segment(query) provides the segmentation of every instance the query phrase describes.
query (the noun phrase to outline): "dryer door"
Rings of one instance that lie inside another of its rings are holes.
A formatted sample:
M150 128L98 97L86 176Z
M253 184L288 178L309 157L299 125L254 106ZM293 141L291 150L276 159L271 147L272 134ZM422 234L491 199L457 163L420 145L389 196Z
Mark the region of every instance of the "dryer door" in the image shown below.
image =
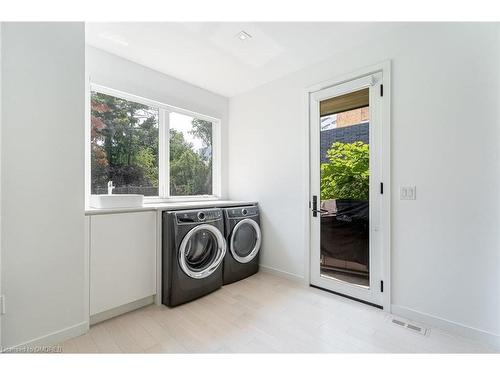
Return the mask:
M202 279L207 277L213 273L220 265L226 253L226 242L222 234L219 229L212 225L206 224L201 224L190 230L182 240L179 251L179 264L184 273L190 277L197 279Z
M258 254L261 244L261 231L257 222L251 219L247 218L238 222L235 226L230 237L230 250L232 255L235 260L241 263L248 263Z

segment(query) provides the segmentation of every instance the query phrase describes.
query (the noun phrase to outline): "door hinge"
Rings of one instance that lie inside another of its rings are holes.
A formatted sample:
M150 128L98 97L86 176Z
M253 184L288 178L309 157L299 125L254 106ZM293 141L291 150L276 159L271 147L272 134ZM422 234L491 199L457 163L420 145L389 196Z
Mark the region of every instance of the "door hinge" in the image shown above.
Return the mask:
M382 279L380 282L380 292L383 293L384 291L384 282Z
M383 84L381 84L380 87L380 96L383 97L383 92L384 94L383 89Z
M0 295L0 315L6 314L5 313L5 297L4 295Z
M384 186L382 181L380 184L380 194L384 194Z
M313 196L312 205L312 209L313 217L317 217L318 210L317 209L317 196L315 195Z

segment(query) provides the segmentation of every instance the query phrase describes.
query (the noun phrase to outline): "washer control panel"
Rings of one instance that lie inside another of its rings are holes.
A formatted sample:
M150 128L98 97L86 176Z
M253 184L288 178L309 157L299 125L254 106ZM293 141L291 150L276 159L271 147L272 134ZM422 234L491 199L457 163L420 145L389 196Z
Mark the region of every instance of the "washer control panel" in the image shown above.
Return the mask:
M228 218L241 218L255 216L259 214L259 208L256 206L245 206L247 207L243 207L227 208L226 210Z
M200 210L180 211L176 212L177 223L187 223L204 222L208 222L218 220L222 218L222 210L218 209L208 209L204 210Z

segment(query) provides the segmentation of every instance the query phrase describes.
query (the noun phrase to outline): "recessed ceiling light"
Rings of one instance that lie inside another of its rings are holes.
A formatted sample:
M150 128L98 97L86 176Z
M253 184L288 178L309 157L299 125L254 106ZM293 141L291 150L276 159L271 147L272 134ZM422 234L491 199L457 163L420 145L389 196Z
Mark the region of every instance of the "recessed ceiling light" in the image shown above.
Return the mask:
M252 38L252 36L248 33L242 30L243 31L240 31L237 35L238 39L242 40L243 41L247 40Z

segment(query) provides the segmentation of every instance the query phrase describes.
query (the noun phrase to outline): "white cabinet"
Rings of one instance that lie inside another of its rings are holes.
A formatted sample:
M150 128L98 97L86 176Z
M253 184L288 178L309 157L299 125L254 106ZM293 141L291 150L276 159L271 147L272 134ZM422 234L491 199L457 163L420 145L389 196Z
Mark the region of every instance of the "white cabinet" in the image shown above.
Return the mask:
M95 215L90 217L90 315L92 315L118 307L156 294L156 212L135 212L129 213Z

